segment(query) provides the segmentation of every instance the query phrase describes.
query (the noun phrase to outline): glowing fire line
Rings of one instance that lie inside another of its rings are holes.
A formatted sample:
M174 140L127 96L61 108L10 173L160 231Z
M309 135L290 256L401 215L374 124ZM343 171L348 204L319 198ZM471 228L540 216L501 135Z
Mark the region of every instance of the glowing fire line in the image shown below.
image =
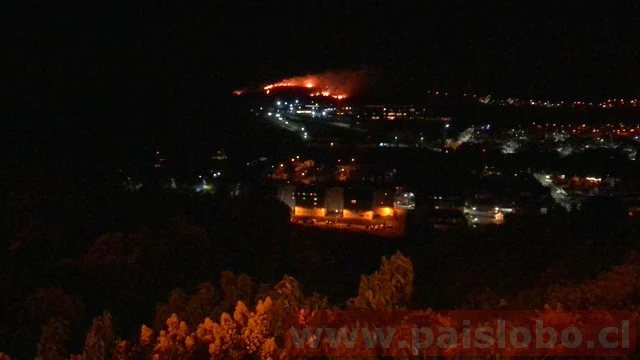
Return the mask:
M308 96L317 97L325 97L340 100L344 99L350 96L357 88L361 87L366 80L366 72L361 70L359 71L329 71L322 73L296 77L287 78L270 84L263 85L260 90L267 94L278 88L284 88L293 87L303 89L307 89ZM234 95L240 95L248 91L248 89L234 91Z
M281 87L305 87L311 89L316 87L313 82L308 80L299 82L293 82L284 80L280 82L264 86L263 89L268 95L271 89ZM318 96L329 97L339 100L345 99L349 95L345 94L334 94L327 90L322 91L318 91L308 94L314 97Z

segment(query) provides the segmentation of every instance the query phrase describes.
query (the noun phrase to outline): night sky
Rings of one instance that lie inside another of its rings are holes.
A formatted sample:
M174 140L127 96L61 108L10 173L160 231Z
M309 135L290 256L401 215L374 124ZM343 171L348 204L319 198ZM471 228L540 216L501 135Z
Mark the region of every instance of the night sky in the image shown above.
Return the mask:
M3 91L16 111L7 116L13 126L31 119L42 128L55 128L59 122L89 127L86 118L125 129L136 129L137 120L118 121L122 118L155 121L210 112L222 95L243 86L328 70L373 68L380 76L372 91L381 96L392 95L420 96L430 89L538 98L565 99L637 96L640 89L640 5L636 2L610 2L593 5L578 1L495 2L437 1L229 1L187 2L183 1L123 2L86 2L82 5L24 1L7 10L9 30L2 65L8 77L8 84Z
M45 2L20 6L12 18L9 48L10 65L18 65L16 74L31 84L44 84L44 91L68 87L99 96L111 90L122 91L121 87L139 87L146 83L195 92L231 89L249 83L332 69L371 67L382 70L386 77L397 80L412 91L420 92L425 87L441 86L453 89L555 96L601 96L636 95L638 90L640 54L640 6L635 2L617 2L595 6L576 1L558 2L494 2L500 5L471 5L462 1L436 2L306 1L256 2L239 1L179 2L158 1L148 5L111 3L99 5L76 6Z

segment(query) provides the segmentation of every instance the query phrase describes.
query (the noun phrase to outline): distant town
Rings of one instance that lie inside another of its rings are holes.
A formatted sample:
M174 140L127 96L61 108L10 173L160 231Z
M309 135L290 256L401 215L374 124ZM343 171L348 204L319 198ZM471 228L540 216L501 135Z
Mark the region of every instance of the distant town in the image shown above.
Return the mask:
M554 211L580 211L582 204L595 195L612 197L624 203L630 217L640 214L640 186L632 174L640 141L640 126L621 123L593 125L581 123L531 123L510 127L503 124L479 123L464 125L451 116L433 111L425 105L407 104L381 104L359 105L349 103L348 99L289 85L267 87L265 93L247 103L246 113L253 119L288 134L301 144L297 151L283 158L261 157L245 164L265 184L260 188L275 196L290 209L291 223L347 231L366 232L387 237L404 236L406 232L433 229L445 230L460 227L498 226L516 217L544 215ZM165 171L168 161L159 149L155 154L154 168L163 176L163 189L182 190L204 195L225 191L235 196L261 193L248 185L246 178L236 181L228 163L234 155L221 148L197 176L186 181L177 179ZM145 183L127 178L123 183L132 191L139 191ZM436 169L442 174L434 177L429 168Z
M352 1L324 1L176 2L52 2L11 8L2 63L5 104L0 185L0 360L25 359L52 360L155 360L458 357L494 359L527 355L534 359L639 357L637 320L640 309L640 139L639 2Z

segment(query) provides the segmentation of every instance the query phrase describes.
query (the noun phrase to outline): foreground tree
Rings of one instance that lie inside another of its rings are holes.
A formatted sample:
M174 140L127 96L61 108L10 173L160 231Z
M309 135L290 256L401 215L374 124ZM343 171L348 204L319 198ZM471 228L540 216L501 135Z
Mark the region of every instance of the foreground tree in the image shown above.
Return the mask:
M389 258L383 256L380 270L371 275L362 275L358 291L358 296L349 300L348 305L350 309L392 310L405 308L410 304L413 291L413 263L407 258L398 252Z
M195 331L191 331L188 325L174 313L167 319L165 328L154 338L154 331L144 325L141 329L138 351L141 357L161 360L166 359L200 359L208 357L212 359L244 359L248 358L273 359L278 351L275 340L270 333L270 314L273 304L268 296L264 301L259 301L254 311L250 311L243 302L239 301L232 315L224 312L217 323L208 317L198 326Z
M93 319L92 325L86 336L84 351L82 355L71 356L71 358L77 360L105 360L110 359L113 351L114 343L114 336L112 326L112 319L110 313L104 312L102 316L99 316Z
M42 328L42 332L38 346L36 360L61 360L65 359L68 353L67 349L69 337L68 334L68 327L66 321L58 318L51 318Z

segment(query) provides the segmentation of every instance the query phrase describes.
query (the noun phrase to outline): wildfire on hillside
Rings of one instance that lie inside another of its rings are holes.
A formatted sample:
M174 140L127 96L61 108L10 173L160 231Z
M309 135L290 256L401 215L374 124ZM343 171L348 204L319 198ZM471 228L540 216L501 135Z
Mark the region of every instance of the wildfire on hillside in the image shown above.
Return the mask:
M345 99L354 93L363 86L366 80L366 73L363 69L359 71L331 71L318 74L314 74L289 78L263 86L261 90L268 94L273 90L279 88L294 87L302 89L309 89L309 96L330 97L339 100ZM234 94L239 95L243 94L246 90L235 90Z

